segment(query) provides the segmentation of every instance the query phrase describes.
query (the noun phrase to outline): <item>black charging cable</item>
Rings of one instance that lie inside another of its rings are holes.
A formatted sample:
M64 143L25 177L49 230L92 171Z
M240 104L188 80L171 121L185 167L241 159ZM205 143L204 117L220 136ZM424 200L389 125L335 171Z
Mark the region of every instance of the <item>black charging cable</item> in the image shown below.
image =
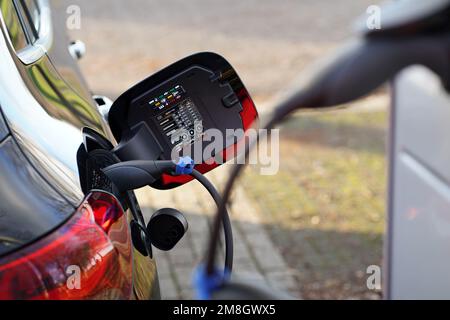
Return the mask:
M232 272L233 264L233 258L234 252L232 227L229 215L227 208L225 208L223 217L222 222L225 241L225 271L230 274ZM195 178L209 193L215 202L218 208L222 202L222 199L220 194L214 186L203 174L198 171L194 169L190 175Z

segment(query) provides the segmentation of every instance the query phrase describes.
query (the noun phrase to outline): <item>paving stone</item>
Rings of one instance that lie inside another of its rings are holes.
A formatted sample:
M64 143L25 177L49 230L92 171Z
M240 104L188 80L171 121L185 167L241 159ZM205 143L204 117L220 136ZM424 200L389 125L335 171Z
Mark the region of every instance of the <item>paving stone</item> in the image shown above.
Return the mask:
M193 252L194 250L195 256L195 261L196 263L200 262L203 258L205 254L207 244L206 240L200 237L194 237L192 240Z
M181 290L180 295L181 299L186 300L193 300L195 297L195 293L193 289L191 288L187 289Z
M192 280L194 268L196 266L175 266L174 271L174 275L179 286L180 290L189 289L192 287Z
M204 237L204 241L206 241L206 236L209 234L210 230L208 221L208 217L204 215L192 214L187 214L187 218L189 226L188 227L188 231L190 234L194 234L197 236Z
M236 267L239 263L246 264L255 264L249 249L245 243L235 241L234 246L234 263Z
M179 241L171 251L171 252L176 253L185 250L191 251L192 253L192 245L190 240L190 236L189 234L185 234Z
M264 272L272 271L276 271L286 269L287 267L284 260L283 259L276 251L267 251L259 249L255 249L254 254L256 257L258 265L262 268Z
M157 266L158 273L160 276L169 275L171 274L171 269L170 264L165 254L162 252L155 249L154 252L154 254Z
M242 221L240 220L235 222L235 225L240 229L242 234L246 236L246 237L251 234L257 234L266 233L265 229L259 224L252 222Z
M192 251L190 250L178 250L174 249L170 256L171 258L171 263L175 266L192 266L194 265L196 260L194 255Z
M238 262L234 264L234 269L233 273L234 273L237 275L239 275L243 273L246 274L251 273L261 275L263 278L264 276L253 262L247 263L241 261L240 263L238 260Z
M249 237L250 238L248 242L252 244L251 249L255 258L256 258L258 264L264 271L268 271L283 270L287 269L287 265L282 257L271 242L264 239L266 235L262 234L254 234Z
M236 271L232 276L233 278L238 280L240 279L244 281L264 284L268 284L266 279L262 274L253 272L254 271L244 271L240 270L242 271Z
M168 300L172 300L179 299L179 291L177 288L173 279L160 276L159 282L160 284L161 295L162 299Z
M234 258L233 269L234 271L238 272L241 270L251 270L257 272L261 272L259 268L253 260L249 258L236 258L235 260Z
M279 271L269 272L265 274L269 284L275 288L286 291L293 290L291 291L298 289L298 284L293 274L286 270L282 270L284 271Z

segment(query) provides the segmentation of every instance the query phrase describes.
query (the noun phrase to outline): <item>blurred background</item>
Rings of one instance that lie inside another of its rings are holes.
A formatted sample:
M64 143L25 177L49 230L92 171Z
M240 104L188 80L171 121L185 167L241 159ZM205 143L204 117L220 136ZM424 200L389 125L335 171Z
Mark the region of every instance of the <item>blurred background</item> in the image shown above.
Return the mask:
M247 169L233 198L232 217L235 227L236 259L235 269L237 275L256 278L305 299L380 299L381 292L367 289L367 266L382 265L382 243L384 227L386 171L385 144L389 98L385 89L344 109L317 113L298 114L281 128L280 171L277 176L261 176L257 167ZM328 0L229 0L225 1L207 0L94 0L54 0L55 5L65 8L75 4L81 8L81 28L68 31L70 38L82 40L87 45L87 55L80 61L82 70L92 91L114 99L135 83L179 59L198 51L212 51L223 55L235 68L251 94L262 117L270 112L278 95L289 87L308 65L331 52L353 34L352 25L355 18L366 14L366 9L374 1ZM214 213L214 205L198 184L194 182L172 191L159 192L146 189L138 193L147 218L157 209L166 206L175 207L188 214L190 230L184 240L170 253L157 252L161 288L165 298L191 298L190 281L193 264L200 259L207 236L209 217ZM219 186L226 178L228 165L209 174Z

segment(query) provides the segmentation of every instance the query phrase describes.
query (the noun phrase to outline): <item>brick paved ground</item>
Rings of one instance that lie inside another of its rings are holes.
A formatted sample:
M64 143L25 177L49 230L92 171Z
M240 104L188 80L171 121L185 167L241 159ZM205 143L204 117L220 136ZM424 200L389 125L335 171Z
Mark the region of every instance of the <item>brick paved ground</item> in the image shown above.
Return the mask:
M138 191L138 195L146 220L159 208L166 207L174 207L186 214L189 224L189 229L186 235L171 252L163 252L155 249L163 299L186 299L193 298L191 287L191 281L193 268L202 256L209 230L209 222L212 215L215 211L215 206L209 195L198 182L194 181L175 190L167 191L161 191L145 188ZM234 276L243 277L267 283L278 289L286 290L295 296L299 297L299 289L294 277L296 271L288 268L283 258L275 248L266 231L260 221L259 215L253 204L247 197L243 189L239 187L234 195L232 207L230 212L233 224L235 252L234 261ZM207 175L217 185L222 185L229 166L225 166Z

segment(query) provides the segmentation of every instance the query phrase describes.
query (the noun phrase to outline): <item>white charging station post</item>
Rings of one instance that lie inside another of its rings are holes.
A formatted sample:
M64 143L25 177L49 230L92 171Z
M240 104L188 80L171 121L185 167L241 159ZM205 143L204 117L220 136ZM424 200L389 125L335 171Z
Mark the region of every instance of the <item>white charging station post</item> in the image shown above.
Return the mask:
M386 297L392 299L450 299L450 139L450 96L442 87L440 79L433 73L424 67L414 66L403 71L394 81L393 104L391 115L390 139L390 167L387 233L385 248L384 288Z

